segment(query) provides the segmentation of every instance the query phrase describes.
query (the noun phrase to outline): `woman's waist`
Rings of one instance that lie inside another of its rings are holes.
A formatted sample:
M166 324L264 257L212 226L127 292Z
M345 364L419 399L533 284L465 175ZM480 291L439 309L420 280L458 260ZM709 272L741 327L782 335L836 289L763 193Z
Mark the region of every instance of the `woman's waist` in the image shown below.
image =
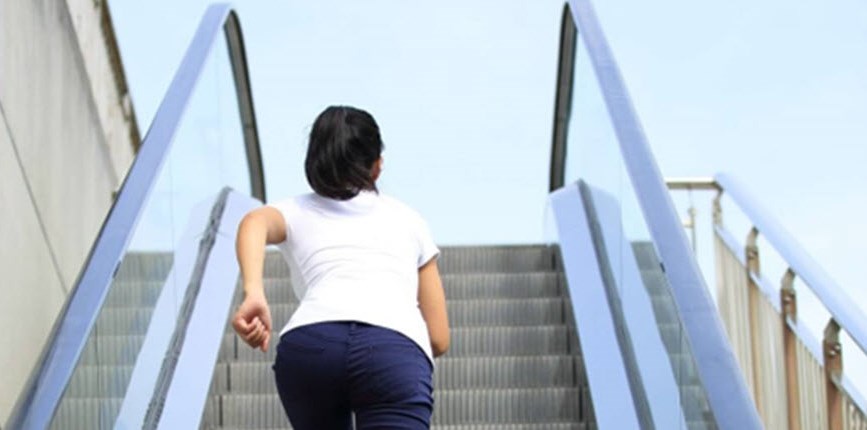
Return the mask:
M377 304L417 306L417 284L405 282L363 282L348 280L337 280L333 279L326 282L321 282L308 285L301 300L302 304L306 302L315 303L319 306L333 306L337 307L359 303L373 306Z
M421 349L431 358L430 343L426 325L420 311L417 306L369 306L359 305L350 307L312 301L303 301L281 331L281 335L295 328L307 325L327 322L352 321L364 323L393 330L401 333L416 342Z
M342 319L348 321L355 320L359 321L378 320L395 320L404 321L417 319L423 321L421 313L415 300L383 298L373 296L348 298L344 296L342 300L328 300L321 297L312 297L308 295L303 299L291 318L318 319L326 318L332 320Z

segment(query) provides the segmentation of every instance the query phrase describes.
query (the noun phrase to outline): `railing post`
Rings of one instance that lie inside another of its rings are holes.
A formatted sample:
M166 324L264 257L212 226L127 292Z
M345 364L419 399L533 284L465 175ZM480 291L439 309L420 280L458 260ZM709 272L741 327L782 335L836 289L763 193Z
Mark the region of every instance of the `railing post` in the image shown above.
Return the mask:
M748 235L746 243L746 258L747 268L751 273L760 274L759 252L757 244L757 240L759 232L754 226Z
M697 243L696 234L697 236L696 227L696 217L697 213L695 207L691 205L687 212L689 217L688 226L690 228L691 236L691 242L694 253L697 253Z
M761 416L765 416L766 411L761 410L764 404L763 393L763 382L761 368L761 341L757 334L757 328L761 326L759 305L761 300L759 287L754 283L750 274L760 275L760 262L757 241L759 233L757 229L753 227L747 237L745 250L747 271L748 299L748 311L750 350L752 360L753 388L754 401Z
M722 214L722 210L720 201L722 196L722 192L720 189L717 193L713 201L713 221L714 225L718 225L721 226L723 221Z
M824 330L823 348L826 395L828 423L828 430L842 430L843 426L843 396L841 390L841 376L843 364L842 359L842 350L839 338L840 326L832 317Z
M795 277L794 271L790 268L785 273L781 282L780 301L782 313L782 319L785 375L786 381L787 411L789 430L801 430L800 413L800 400L797 347L798 338L788 324L789 320L793 323L797 323L797 307L796 292L793 285Z

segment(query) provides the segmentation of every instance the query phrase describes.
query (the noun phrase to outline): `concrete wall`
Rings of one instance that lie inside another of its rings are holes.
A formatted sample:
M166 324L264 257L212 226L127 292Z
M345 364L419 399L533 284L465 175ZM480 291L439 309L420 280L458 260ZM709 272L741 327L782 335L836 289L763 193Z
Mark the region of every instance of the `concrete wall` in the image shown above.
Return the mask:
M113 192L118 188L132 160L139 138L106 5L95 0L1 0L0 5L0 295L0 424L4 423L35 363L45 341L110 206Z

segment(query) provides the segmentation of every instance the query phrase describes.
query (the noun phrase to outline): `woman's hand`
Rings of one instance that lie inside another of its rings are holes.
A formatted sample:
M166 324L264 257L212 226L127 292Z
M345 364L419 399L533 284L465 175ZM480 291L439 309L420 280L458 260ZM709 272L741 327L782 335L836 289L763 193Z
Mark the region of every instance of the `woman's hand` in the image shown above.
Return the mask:
M260 348L263 352L267 351L271 335L271 316L267 301L260 287L257 292L247 294L244 300L233 317L232 324L235 331L247 344L254 348Z
M263 352L267 351L271 333L271 315L265 298L262 280L266 244L275 244L286 240L286 225L282 214L275 208L266 206L254 210L246 214L239 224L236 241L236 251L245 293L245 298L232 319L233 328L243 340L253 348L261 348Z

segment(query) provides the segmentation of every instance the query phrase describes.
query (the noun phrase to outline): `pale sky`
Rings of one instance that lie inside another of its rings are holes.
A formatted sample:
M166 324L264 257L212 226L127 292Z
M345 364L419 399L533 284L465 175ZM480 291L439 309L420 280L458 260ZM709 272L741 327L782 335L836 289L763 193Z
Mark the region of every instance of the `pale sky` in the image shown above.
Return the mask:
M245 37L271 200L307 191L302 169L306 134L316 114L329 104L352 104L369 110L378 119L386 145L382 190L406 201L426 216L440 244L538 242L544 237L544 220L561 1L457 1L410 3L394 0L363 1L272 2L236 1ZM862 308L866 310L867 196L867 57L867 4L861 0L748 1L606 0L594 4L660 168L665 176L706 176L728 171L751 189ZM146 129L208 2L198 0L109 1L140 128ZM706 197L695 197L704 223L710 223ZM748 226L737 224L737 214L727 216L741 240ZM780 278L771 262L766 275L775 282ZM705 239L699 255L712 253Z

